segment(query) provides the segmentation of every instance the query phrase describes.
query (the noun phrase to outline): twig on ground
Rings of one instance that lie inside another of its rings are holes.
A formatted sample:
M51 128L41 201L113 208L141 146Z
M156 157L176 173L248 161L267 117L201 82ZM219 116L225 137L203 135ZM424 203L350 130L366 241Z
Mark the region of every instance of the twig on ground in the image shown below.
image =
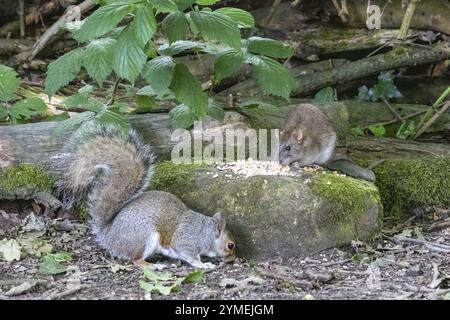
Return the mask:
M431 262L433 267L433 275L432 280L429 286L430 288L435 289L439 286L442 281L443 280L439 278L440 273L439 272L439 266L437 263L433 262Z
M58 34L63 24L74 20L78 18L85 12L89 10L96 5L90 0L85 0L81 4L72 7L63 15L48 29L44 33L34 45L30 51L26 56L26 60L29 61L33 60L40 51L44 48L46 44Z
M442 108L433 115L419 130L415 136L414 139L417 139L436 122L438 118L444 114L450 107L450 101L447 101Z
M409 29L410 27L411 21L415 11L417 2L421 0L410 0L402 22L401 28L398 35L398 39L403 40L405 40Z
M382 96L382 100L384 103L396 117L400 122L404 123L405 121L403 117L395 110L386 98L387 97Z

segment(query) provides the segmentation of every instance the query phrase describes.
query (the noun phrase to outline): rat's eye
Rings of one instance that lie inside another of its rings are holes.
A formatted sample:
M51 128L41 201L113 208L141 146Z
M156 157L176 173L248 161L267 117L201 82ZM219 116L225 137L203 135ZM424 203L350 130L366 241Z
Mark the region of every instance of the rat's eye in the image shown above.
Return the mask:
M285 148L288 152L289 150L290 152L291 148L290 146L286 146Z
M233 250L234 248L234 243L230 242L227 244L227 246L229 250Z

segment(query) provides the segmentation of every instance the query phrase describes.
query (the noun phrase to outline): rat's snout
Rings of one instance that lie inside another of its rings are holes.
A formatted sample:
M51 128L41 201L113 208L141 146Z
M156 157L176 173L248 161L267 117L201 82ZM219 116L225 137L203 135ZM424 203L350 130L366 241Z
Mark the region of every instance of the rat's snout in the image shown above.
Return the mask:
M279 161L281 165L289 165L292 161L289 153L290 149L289 151L286 146L284 144L280 146L279 153Z

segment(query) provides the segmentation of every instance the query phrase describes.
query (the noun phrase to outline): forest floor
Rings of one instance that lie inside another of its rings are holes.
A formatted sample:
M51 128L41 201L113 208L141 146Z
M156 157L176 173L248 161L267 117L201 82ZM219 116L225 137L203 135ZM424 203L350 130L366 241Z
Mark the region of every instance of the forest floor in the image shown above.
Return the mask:
M450 230L447 222L434 223L432 231L428 231L430 226L421 219L410 219L409 223L403 224L400 231L385 232L370 244L356 241L350 247L327 250L300 258L281 258L268 261L248 261L241 259L232 265L220 265L215 269L206 271L199 283L182 283L177 291L164 296L158 293L147 294L138 284L143 278L143 270L134 265L112 260L95 243L86 224L74 221L43 219L41 214L37 219L20 220L21 225L0 232L0 239L14 239L30 253L13 262L0 261L0 299L229 299L422 299L450 299L450 245ZM69 262L47 261L42 265L43 260L37 257L40 251L65 251L71 253L73 259ZM179 279L195 271L180 262L165 260L170 267L162 272L167 272L175 279ZM61 274L50 275L42 273L45 268L51 270L62 268ZM0 210L0 218L9 216Z

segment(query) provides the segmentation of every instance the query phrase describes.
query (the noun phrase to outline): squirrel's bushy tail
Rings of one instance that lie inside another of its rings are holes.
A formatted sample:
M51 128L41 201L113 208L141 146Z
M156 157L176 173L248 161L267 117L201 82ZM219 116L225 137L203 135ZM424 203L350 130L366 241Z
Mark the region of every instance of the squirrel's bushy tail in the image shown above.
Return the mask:
M73 153L66 164L67 168L63 182L60 187L65 207L71 207L83 198L87 198L89 209L94 225L100 228L110 222L121 209L126 204L145 190L153 172L152 167L154 156L148 146L144 144L133 129L126 133L120 128L113 125L104 125L96 123L91 123L72 138L70 145Z

